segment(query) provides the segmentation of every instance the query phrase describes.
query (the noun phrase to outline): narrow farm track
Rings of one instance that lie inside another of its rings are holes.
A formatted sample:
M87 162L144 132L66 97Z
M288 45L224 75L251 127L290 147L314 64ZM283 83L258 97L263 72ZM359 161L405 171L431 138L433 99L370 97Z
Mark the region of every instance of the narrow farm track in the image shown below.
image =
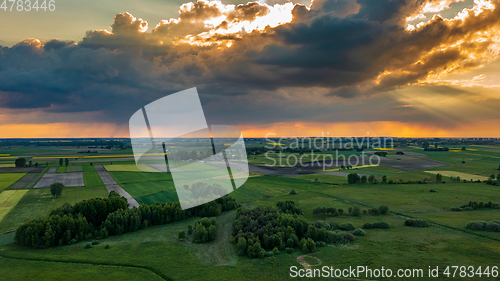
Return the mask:
M105 185L108 192L114 191L118 193L119 195L124 197L128 200L129 208L138 207L141 205L126 191L119 185L117 183L112 177L107 170L106 171L102 165L94 165L95 169Z

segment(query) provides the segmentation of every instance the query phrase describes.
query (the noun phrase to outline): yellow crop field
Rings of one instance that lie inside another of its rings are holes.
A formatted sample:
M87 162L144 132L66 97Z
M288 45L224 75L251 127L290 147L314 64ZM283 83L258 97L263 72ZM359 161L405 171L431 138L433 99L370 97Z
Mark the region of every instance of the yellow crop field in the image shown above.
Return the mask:
M118 171L137 172L145 172L143 171L150 172L158 172L158 170L144 164L139 164L141 165L141 169L139 169L136 165L130 164L127 164L123 165L104 165L104 168L108 171Z
M444 176L451 177L460 177L461 179L470 180L470 179L475 180L473 181L479 180L483 181L488 179L488 177L484 176L477 175L464 173L460 172L452 171L425 171L426 173L437 174L439 173L440 174Z

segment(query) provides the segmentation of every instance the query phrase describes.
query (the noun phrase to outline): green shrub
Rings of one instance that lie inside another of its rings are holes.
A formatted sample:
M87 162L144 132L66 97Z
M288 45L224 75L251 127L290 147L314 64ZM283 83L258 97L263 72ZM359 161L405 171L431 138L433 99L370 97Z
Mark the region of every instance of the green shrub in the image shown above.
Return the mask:
M109 244L106 244L105 247L105 249L109 249L110 248Z
M85 249L89 249L92 248L92 244L89 242L87 243L86 243L84 247Z
M77 240L75 239L71 239L70 244L76 244L77 242Z
M486 231L495 232L500 232L500 224L499 224L495 222L491 221L486 223L484 227L485 232Z
M361 230L363 229L358 228L354 230L353 233L355 236L364 236L366 235L365 231Z
M384 229L388 229L390 227L389 223L383 221L381 222L377 222L373 223L373 228Z
M291 190L289 194L292 195L296 195L297 194L295 190Z
M92 245L98 245L101 243L99 241L95 240L93 242L92 240Z
M389 207L385 205L381 205L380 207L379 205L379 210L380 214L384 215L388 214L389 208Z
M483 221L472 221L474 222L469 222L466 226L467 229L474 230L484 230L485 228L485 224L487 224Z
M352 212L352 216L356 216L357 217L361 216L361 212L359 206L354 206Z
M366 223L361 227L364 229L372 229L373 227L372 223L366 222L368 223Z
M355 226L353 224L349 223L346 223L341 225L338 227L342 230L351 231L355 229Z
M325 247L326 246L326 242L322 241L318 241L317 243L316 241L316 246L319 247Z
M336 222L331 222L329 223L330 227L330 230L336 230L340 229L340 227L338 223Z
M178 238L181 240L185 239L186 237L186 232L184 230L180 230L178 234Z
M346 242L350 242L355 241L355 236L351 233L345 232L341 234L344 241Z
M276 255L280 254L280 252L278 248L276 247L274 247L272 251L273 254Z
M287 246L286 251L288 254L292 254L294 250L293 248L289 247L288 248Z
M190 223L190 225L188 225L188 233L190 236L193 232L193 227Z
M427 220L421 219L407 219L404 223L405 226L414 227L430 227L431 225Z
M449 209L451 210L450 211L458 212L463 210L460 208L454 207Z
M378 215L380 214L379 209L375 208L370 208L368 211L369 214L372 215Z

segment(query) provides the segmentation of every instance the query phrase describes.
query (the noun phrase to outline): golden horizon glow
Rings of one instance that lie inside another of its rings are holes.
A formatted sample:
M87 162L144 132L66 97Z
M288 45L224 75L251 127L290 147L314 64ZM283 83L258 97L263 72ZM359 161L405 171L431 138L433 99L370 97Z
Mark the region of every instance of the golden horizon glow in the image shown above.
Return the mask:
M469 124L465 124L452 128L447 128L417 123L406 123L395 121L355 122L322 123L306 122L281 122L262 125L239 125L245 138L285 137L309 137L314 136L345 137L393 137L423 138L432 137L447 137L454 138L477 137L496 138L500 137L500 133L497 128L498 121L490 120ZM128 126L108 123L50 123L46 124L14 124L0 125L1 138L94 138L129 138Z

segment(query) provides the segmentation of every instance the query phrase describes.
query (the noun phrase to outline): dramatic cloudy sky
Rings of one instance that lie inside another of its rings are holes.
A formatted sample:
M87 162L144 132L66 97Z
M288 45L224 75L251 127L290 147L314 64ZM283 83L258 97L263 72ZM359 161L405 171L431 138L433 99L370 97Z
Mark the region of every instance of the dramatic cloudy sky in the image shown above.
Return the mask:
M385 135L398 136L500 137L500 52L500 4L498 0L322 0L291 2L284 0L267 0L260 2L234 2L208 1L188 2L151 0L147 1L78 1L56 2L56 12L2 12L0 40L0 137L128 137L128 119L137 110L148 103L169 94L197 86L209 124L237 124L247 137L265 136L266 132L284 136L322 135L343 136Z

